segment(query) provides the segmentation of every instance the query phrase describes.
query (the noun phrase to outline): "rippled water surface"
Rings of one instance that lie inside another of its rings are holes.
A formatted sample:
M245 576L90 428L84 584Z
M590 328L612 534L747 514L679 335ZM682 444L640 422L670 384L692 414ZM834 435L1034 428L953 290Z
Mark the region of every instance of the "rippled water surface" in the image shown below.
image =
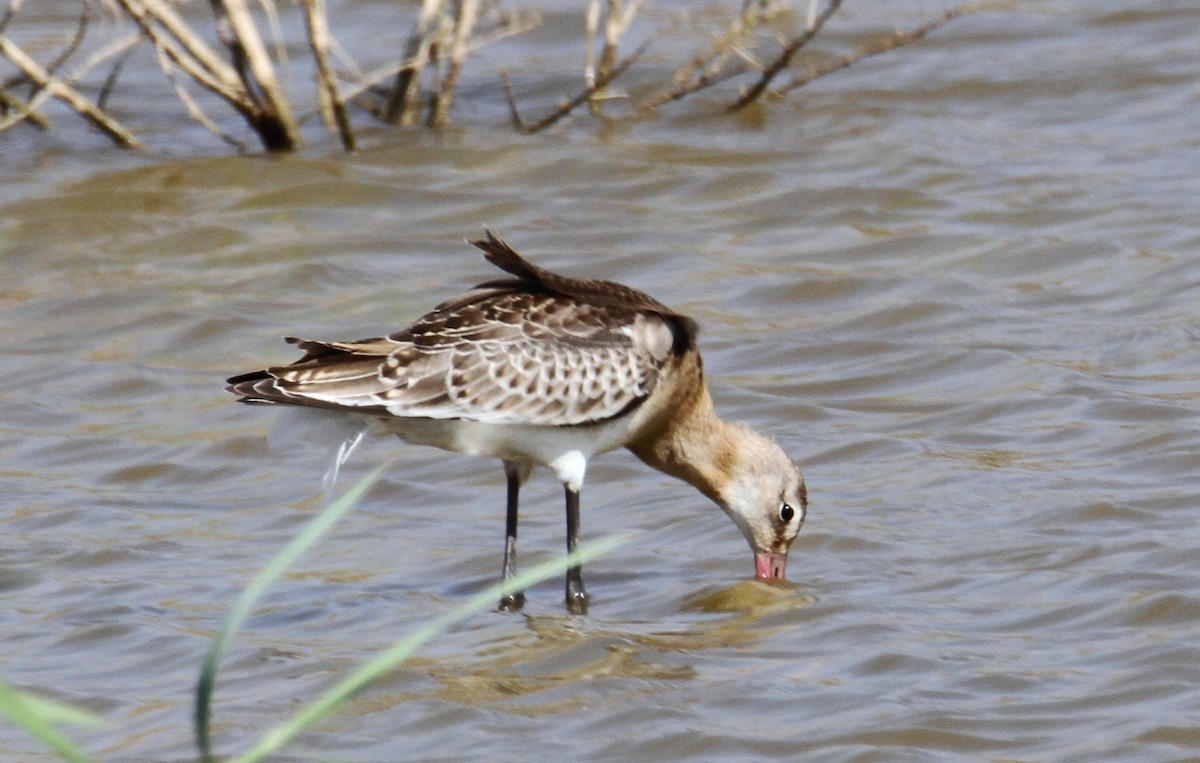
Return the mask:
M241 587L323 506L324 448L267 439L275 411L238 407L221 389L225 375L294 357L280 335L352 338L390 330L493 272L463 240L492 225L535 261L566 272L625 281L698 318L717 408L773 434L806 470L813 504L782 589L751 582L751 555L734 527L699 494L618 452L596 459L583 494L585 537L633 532L633 541L587 566L592 614L567 617L558 579L531 589L524 614L481 613L458 626L291 746L297 760L459 760L1168 761L1200 758L1200 501L1197 424L1200 153L1200 8L1189 2L1108 3L1050 0L977 14L745 116L714 116L715 94L609 127L584 116L535 138L515 134L484 58L466 83L455 127L439 133L366 129L361 153L343 156L329 139L287 158L238 157L185 120L147 156L123 155L82 131L0 133L0 311L3 321L0 679L99 713L107 726L67 731L96 760L191 760L190 695L208 642ZM234 753L395 640L496 580L503 543L503 477L498 464L380 440L366 444L341 484L390 458L394 464L366 500L270 591L225 659L215 695L217 748ZM562 553L561 489L543 472L526 489L521 542L524 564ZM828 39L849 43L932 16L937 3L850 2ZM535 52L566 71L579 49L575 17L549 13ZM551 105L574 83L545 80L532 65L518 77L530 110ZM672 48L679 5L661 4L636 31ZM0 745L14 761L48 759L25 733L0 726ZM670 61L649 54L633 77L667 76ZM360 2L364 24L385 12L382 3ZM506 42L515 61L536 42ZM370 32L341 21L343 41Z

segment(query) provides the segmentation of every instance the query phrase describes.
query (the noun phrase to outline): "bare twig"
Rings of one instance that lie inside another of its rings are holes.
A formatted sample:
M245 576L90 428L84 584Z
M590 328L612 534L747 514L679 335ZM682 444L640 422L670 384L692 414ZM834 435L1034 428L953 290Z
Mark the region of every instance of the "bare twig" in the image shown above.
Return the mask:
M165 75L190 116L221 140L236 148L240 153L247 150L245 143L222 131L207 115L179 80L177 73L181 71L171 61L164 50L160 48L155 50Z
M639 108L646 109L653 109L672 101L679 100L698 91L720 84L755 69L748 64L743 63L729 69L723 69L724 64L704 71L694 79L662 93L639 104Z
M235 64L231 67L214 50L198 37L164 0L115 0L135 22L160 53L160 62L180 93L180 86L170 69L177 68L201 86L219 96L241 114L268 150L288 150L301 145L302 138L287 99L275 79L274 68L243 0L210 0L218 25L219 35L230 51ZM197 113L194 102L180 97L193 115Z
M630 27L641 4L641 0L630 0L623 6L623 0L608 0L604 21L604 41L598 61L595 57L595 45L600 19L600 0L590 0L586 18L585 79L585 86L593 91L588 104L594 116L603 116L601 109L603 87L597 87L599 82L613 82L612 72L616 62L620 39Z
M777 57L768 66L763 69L758 80L729 107L730 111L738 110L755 101L767 88L775 77L789 65L793 56L816 36L824 25L840 8L842 0L829 0L829 3L821 13L815 16L810 15L810 19L803 33L789 40Z
M431 108L428 122L429 126L443 126L448 120L449 109L457 86L459 75L467 53L467 42L472 35L479 11L479 0L456 0L456 9L446 71L441 83L440 89L435 95Z
M26 103L17 97L8 93L5 88L10 85L19 83L24 80L19 78L15 81L0 82L0 112L5 118L0 124L0 132L8 128L20 121L28 119L41 129L49 129L51 125L50 121L45 117L31 104ZM0 36L3 34L21 6L23 0L11 0L0 17ZM15 116L10 116L9 112L16 112Z
M0 95L0 108L6 109L10 106L21 114L18 120L31 119L43 127L48 126L49 122L36 111L36 106L46 99L39 97L42 90L38 84L31 81L27 75L23 75L2 84L10 87L27 83L31 85L24 104L15 97L6 94ZM59 68L77 51L85 36L92 9L91 0L83 0L81 13L74 33L63 49L44 68L48 76L55 77ZM7 28L22 4L22 0L13 0L0 19L0 35ZM5 127L12 126L6 122Z
M609 6L605 21L605 43L599 60L597 77L601 79L608 77L611 82L611 72L616 63L618 46L620 39L628 30L635 16L641 5L641 0L629 0L623 7L622 0L609 0Z
M142 149L143 145L133 134L105 112L95 106L66 83L50 74L19 48L4 36L0 34L0 55L4 55L16 66L36 85L65 103L86 119L120 146L125 148Z
M599 92L607 87L623 73L630 65L636 61L649 46L649 40L640 46L636 51L622 60L611 69L607 77L600 77L598 71L596 82L572 98L563 102L554 112L531 124L524 123L519 116L519 112L505 73L503 79L514 124L520 131L531 134L539 132L555 124L567 116L580 106L588 102Z
M430 59L430 49L433 43L433 30L435 17L442 11L443 0L423 0L416 27L407 40L402 63L398 70L384 110L384 120L391 124L412 123L415 110L414 104L419 94L421 76Z
M598 33L600 13L600 0L590 0L585 17L585 62L584 71L585 83L587 87L594 87L596 79L596 72L595 45Z
M164 55L166 60L186 74L198 84L222 98L244 115L254 110L254 104L241 87L237 73L205 43L193 34L185 22L163 0L117 0L125 11L138 25L144 34Z
M61 78L68 86L77 81L86 73L110 58L127 56L140 41L138 35L131 34L110 42L91 54L83 63L66 76ZM10 128L15 124L28 119L43 128L49 127L49 121L36 110L53 95L43 89L39 89L34 97L27 102L16 106L18 113L0 122L0 131ZM97 109L104 111L108 93L107 84L102 88L96 104Z
M329 129L338 133L346 151L355 151L355 140L349 122L344 103L340 97L329 54L331 37L327 25L324 0L305 0L303 4L309 35L309 39L318 71L318 98L321 115Z
M230 51L244 89L256 107L248 117L268 150L291 150L301 145L303 141L291 111L290 103L278 83L272 63L244 0L210 0L218 25L219 36Z
M0 86L0 114L5 115L5 119L0 122L0 132L5 130L22 121L27 120L43 130L50 129L52 123L31 105L22 101L15 96L9 94ZM11 110L15 115L8 115Z
M498 40L524 33L540 25L540 19L536 14L526 13L524 14L512 14L511 19L500 28L484 34L477 35L467 43L466 50L470 54ZM376 69L359 76L356 84L346 90L342 97L347 101L357 98L364 93L373 89L386 79L395 77L412 67L415 62L406 59L398 64L393 64ZM395 91L391 88L389 94Z
M112 93L120 74L133 51L133 47L130 47L119 55L114 62L100 89L97 99L97 106L103 109L106 107L108 99Z
M56 76L59 68L77 51L85 36L87 27L91 16L92 4L90 0L84 0L78 23L74 34L67 44L44 68L49 76ZM35 82L28 95L30 102L36 99L40 89ZM10 18L4 20L6 25Z
M864 59L881 54L918 41L930 32L961 16L995 6L989 2L979 2L957 6L948 10L938 17L917 28L907 31L898 31L886 38L857 51L793 77L785 84L771 91L771 95L782 95L792 90L806 85L819 78L848 67Z
M3 34L9 24L16 14L22 4L22 0L12 0L9 4L4 13L0 18L0 34Z
M286 80L290 68L287 50L287 46L283 37L283 32L274 0L257 0L264 12L273 43L275 58L278 62Z
M525 126L520 114L511 85L508 69L502 69L500 73L503 90L505 94L510 113L510 118L515 129L520 132L525 131Z
M268 150L289 150L301 145L302 137L284 86L290 73L283 30L293 30L278 13L298 4L304 14L308 44L315 64L317 109L327 129L338 134L345 149L354 151L355 139L347 110L348 99L399 124L446 125L469 55L493 40L527 30L536 24L513 14L490 15L491 0L422 0L401 61L363 75L331 36L326 0L304 0L280 5L279 0L207 0L216 19L220 45L209 42L178 15L182 0L84 0L76 28L37 62L3 34L27 0L6 0L0 9L0 55L13 63L13 76L0 80L0 131L26 120L49 127L38 106L52 99L64 102L121 145L141 146L105 109L129 54L141 40L150 40L163 70L191 117L221 138L244 150L244 145L223 132L202 110L192 83L216 95L244 118ZM996 4L994 0L953 0L962 4L911 30L897 30L839 58L825 57L804 71L797 55L841 8L844 0L739 0L740 13L716 34L704 52L678 69L672 84L635 108L653 108L738 77L746 85L728 110L739 110L768 94L776 97L867 58L916 42L955 18ZM565 119L584 105L600 118L604 99L617 91L612 86L647 49L646 43L626 57L618 52L644 0L588 0L586 6L586 40L583 89L534 122L523 121L507 70L500 75L514 129L535 134ZM119 8L136 23L140 34L106 45L75 73L67 70L97 27L92 22L98 1L105 8ZM763 23L783 8L796 7L802 29L778 42L763 62L756 59L769 32ZM82 73L112 63L95 99L84 98L75 85ZM15 96L28 87L29 97Z
M754 0L745 0L740 14L712 44L707 52L699 56L688 66L677 73L675 86L639 104L638 109L653 109L696 92L724 82L751 71L762 70L762 65L751 59L744 49L746 43L756 29L778 12L779 7ZM730 65L735 58L740 60Z

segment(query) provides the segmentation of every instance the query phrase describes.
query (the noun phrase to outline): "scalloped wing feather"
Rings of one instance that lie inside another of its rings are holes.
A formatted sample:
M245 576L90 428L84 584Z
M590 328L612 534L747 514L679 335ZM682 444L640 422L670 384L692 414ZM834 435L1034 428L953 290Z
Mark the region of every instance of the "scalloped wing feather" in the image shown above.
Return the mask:
M335 343L297 341L307 355L294 365L268 369L243 396L409 417L468 420L506 424L576 425L602 421L632 409L650 394L675 341L669 323L657 316L625 308L592 305L558 295L496 290L485 296L431 312L409 328L384 339Z
M409 327L392 335L349 342L332 342L287 338L306 354L294 363L232 378L229 389L247 402L286 403L355 411L383 416L459 419L501 424L572 425L599 422L622 414L642 403L655 388L660 370L671 355L694 347L696 324L640 291L612 282L564 277L531 264L489 230L485 241L472 242L484 251L489 261L517 278L490 281L463 295L443 303Z

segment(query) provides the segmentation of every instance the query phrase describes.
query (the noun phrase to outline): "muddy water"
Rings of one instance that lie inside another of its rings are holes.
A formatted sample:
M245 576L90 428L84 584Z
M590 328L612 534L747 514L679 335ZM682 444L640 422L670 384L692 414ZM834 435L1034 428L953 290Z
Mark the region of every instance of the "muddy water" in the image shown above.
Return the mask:
M328 454L320 446L268 441L273 412L237 407L220 389L224 375L292 356L281 334L352 338L388 330L491 273L462 239L492 225L538 262L569 272L626 281L697 317L718 408L772 433L806 468L813 505L782 590L750 582L751 557L732 525L699 495L616 452L596 460L583 495L586 537L632 532L635 540L587 567L592 614L566 617L558 580L531 589L525 613L474 616L299 741L294 754L336 760L912 760L1182 760L1200 756L1200 610L1196 304L1200 274L1200 60L1195 56L1200 14L1190 3L1157 2L1121 12L1103 4L1054 0L977 16L745 118L706 117L702 101L611 129L583 119L535 139L512 134L488 71L467 89L459 126L443 133L367 131L362 153L347 157L321 138L297 157L235 157L180 117L170 149L135 158L60 133L0 135L0 314L3 320L0 678L98 712L107 726L69 731L98 760L191 760L190 692L209 639L241 586L314 515ZM420 622L446 611L495 579L502 549L503 479L497 464L379 440L365 445L342 485L388 458L395 463L366 501L271 591L226 659L217 690L217 745L233 753ZM544 473L527 489L521 543L526 564L561 553L560 488ZM906 26L938 8L878 2L849 9L839 35ZM0 745L14 761L45 759L24 733L0 726ZM577 33L551 16L549 57Z

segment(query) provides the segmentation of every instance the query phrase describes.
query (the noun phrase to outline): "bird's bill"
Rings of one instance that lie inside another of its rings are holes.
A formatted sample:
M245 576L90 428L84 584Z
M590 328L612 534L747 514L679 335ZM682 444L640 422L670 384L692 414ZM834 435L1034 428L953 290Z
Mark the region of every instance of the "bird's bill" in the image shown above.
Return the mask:
M787 557L786 553L755 552L755 564L756 578L760 580L786 580L786 567Z

